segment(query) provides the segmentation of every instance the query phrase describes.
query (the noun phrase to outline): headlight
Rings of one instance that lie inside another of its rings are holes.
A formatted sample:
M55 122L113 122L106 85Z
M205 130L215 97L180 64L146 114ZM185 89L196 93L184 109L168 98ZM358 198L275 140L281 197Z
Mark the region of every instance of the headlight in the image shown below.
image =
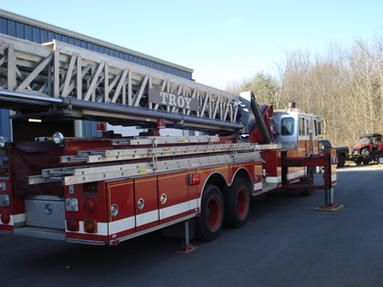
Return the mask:
M8 143L8 139L4 137L0 136L0 148L5 148L7 143Z
M10 204L10 198L8 194L0 194L0 206L3 207L8 207Z
M71 212L77 212L79 208L78 207L78 199L76 198L66 198L65 203L65 207L66 211Z
M53 137L53 142L58 145L61 145L64 141L64 136L61 132L57 132L53 134L52 139Z

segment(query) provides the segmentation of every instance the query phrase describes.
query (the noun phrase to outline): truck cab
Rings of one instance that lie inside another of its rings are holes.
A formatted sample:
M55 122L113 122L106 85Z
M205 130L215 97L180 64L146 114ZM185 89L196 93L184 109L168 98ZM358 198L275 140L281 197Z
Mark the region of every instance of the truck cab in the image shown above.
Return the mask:
M283 149L288 150L302 150L306 147L307 154L312 153L318 153L318 140L320 139L322 132L322 120L320 116L309 113L302 112L298 109L290 107L288 110L280 110L274 111L273 115L277 137L276 138L277 142L282 144ZM308 147L302 145L308 144Z

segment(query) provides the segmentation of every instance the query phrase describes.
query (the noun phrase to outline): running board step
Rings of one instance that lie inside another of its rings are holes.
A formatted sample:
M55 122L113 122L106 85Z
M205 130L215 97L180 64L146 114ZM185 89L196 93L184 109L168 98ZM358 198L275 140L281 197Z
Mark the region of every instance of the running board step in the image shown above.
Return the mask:
M61 241L65 240L65 232L64 230L60 230L44 228L35 227L31 227L25 226L27 227L23 227L15 228L14 231L13 231L15 235L18 235L30 237L41 238L46 239L61 240Z

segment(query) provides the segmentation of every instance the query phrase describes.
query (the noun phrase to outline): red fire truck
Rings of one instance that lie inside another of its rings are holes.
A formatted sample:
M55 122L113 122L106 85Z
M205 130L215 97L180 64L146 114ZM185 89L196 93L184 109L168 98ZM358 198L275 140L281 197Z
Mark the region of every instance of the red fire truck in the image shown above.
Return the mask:
M57 239L86 244L113 245L137 236L183 222L188 229L188 221L193 221L197 237L208 242L219 235L224 223L237 228L245 224L248 218L251 198L270 191L295 189L305 193L314 188L326 189L326 206L332 207L332 192L336 179L334 156L317 148L321 132L321 120L318 116L302 112L292 107L284 111L274 111L271 105L258 105L253 94L249 93L239 96L125 61L56 41L41 45L0 34L0 83L0 107L14 110L14 118L33 118L48 123L53 119L86 119L128 126L139 126L147 131L139 136L122 136L106 131L101 138L87 138L66 137L59 131L50 137L36 137L35 141L23 142L0 140L3 158L0 181L0 230L18 235ZM196 136L161 136L161 131L166 127L200 131ZM314 184L313 176L317 166L323 167L323 182Z

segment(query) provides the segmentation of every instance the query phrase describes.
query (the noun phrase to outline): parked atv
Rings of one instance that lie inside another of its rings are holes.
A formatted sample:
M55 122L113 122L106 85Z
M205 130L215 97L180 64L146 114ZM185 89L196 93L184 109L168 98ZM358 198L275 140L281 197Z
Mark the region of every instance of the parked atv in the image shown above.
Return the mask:
M352 148L351 158L357 165L361 165L362 163L366 165L370 163L371 161L375 161L380 164L383 164L383 150L382 135L377 133L372 134L367 134L361 137L357 142Z

